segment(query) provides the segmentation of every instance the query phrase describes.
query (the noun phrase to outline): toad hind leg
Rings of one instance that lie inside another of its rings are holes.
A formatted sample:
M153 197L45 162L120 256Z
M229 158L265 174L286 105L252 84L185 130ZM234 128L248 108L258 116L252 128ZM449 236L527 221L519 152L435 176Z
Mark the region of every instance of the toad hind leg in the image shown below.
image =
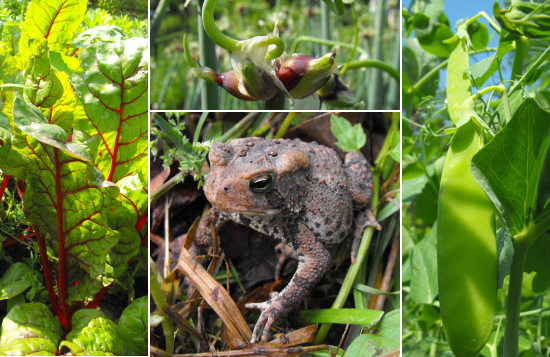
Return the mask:
M268 335L272 325L279 317L287 315L291 311L309 294L321 279L330 266L332 261L331 255L320 242L318 242L313 234L306 226L301 223L288 225L290 230L292 245L297 251L299 259L298 269L288 285L280 294L275 294L271 300L261 303L251 303L244 305L248 308L257 308L262 310L261 315L255 326L251 340L251 343L255 343L258 339L262 325L266 323L261 338L262 341L267 341Z

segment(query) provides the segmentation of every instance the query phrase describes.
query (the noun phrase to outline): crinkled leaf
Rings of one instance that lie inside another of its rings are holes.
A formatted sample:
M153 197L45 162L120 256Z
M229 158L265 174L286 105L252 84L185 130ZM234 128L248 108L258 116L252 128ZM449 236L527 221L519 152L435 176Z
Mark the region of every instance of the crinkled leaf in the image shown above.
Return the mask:
M19 42L21 35L21 31L18 23L14 22L5 22L2 31L2 41L6 48L6 55L15 56L19 51Z
M526 98L519 107L508 124L483 148L473 157L471 164L472 173L474 177L495 205L503 221L503 225L508 227L512 236L520 232L531 224L537 222L536 210L539 179L543 164L550 141L550 113L541 109L537 102L531 98Z
M124 35L123 31L120 27L114 26L94 26L94 27L83 32L75 39L73 41L71 45L77 48L84 48L90 45L95 41L110 42L116 42L123 39Z
M27 77L25 82L26 86L23 92L25 100L39 107L49 108L60 98L63 93L63 86L58 78L51 68L48 49L45 39L29 39L29 48L32 54L30 65L30 70L26 70Z
M75 273L71 274L69 282L71 283L77 281L79 281L77 285L69 287L68 290L68 301L84 301L85 299L92 300L97 293L105 286L108 286L112 281L112 279L106 281L104 275L97 275L91 276L87 274L83 270L79 269Z
M124 342L118 336L116 330L117 329L116 325L113 321L100 317L88 321L90 322L82 329L75 340L71 341L61 341L60 348L64 346L72 350L71 352L88 354L89 355L98 355L97 352L108 353L114 355L121 355L124 349Z
M54 124L60 127L69 135L72 131L74 116L73 112L76 105L76 97L72 88L67 74L61 72L57 74L63 89L62 94L58 101L49 108L40 108L43 114L49 124Z
M55 356L57 351L57 346L51 341L47 339L41 338L27 338L14 341L10 344L5 346L0 346L0 355L5 356Z
M351 123L345 119L332 114L331 117L331 130L333 134L337 140L336 145L345 152L349 152L359 150L366 144L366 135L363 130L359 123L352 127Z
M51 51L49 52L51 66L58 71L63 72L68 76L71 77L75 71L79 70L80 63L78 59L73 57L68 56L60 52L55 52ZM63 79L60 78L61 82L64 84Z
M13 117L14 125L25 134L34 139L61 150L66 153L86 161L91 161L92 159L85 146L79 144L75 144L71 142L67 143L68 133L61 127L49 123L40 110L31 104L25 102L16 94L13 105Z
M78 336L84 327L88 326L91 320L95 319L100 317L105 318L103 312L93 309L83 309L76 311L73 315L71 320L72 324L72 329L66 336L66 340L73 342L78 338Z
M25 15L20 43L20 50L24 55L29 56L30 54L27 43L30 38L43 38L47 39L47 44L51 51L62 51L66 46L70 44L78 28L84 17L87 7L87 0L35 0L30 3Z
M2 322L2 332L0 340L0 348L6 348L17 341L34 338L41 338L49 341L55 346L57 346L62 335L61 325L57 317L54 317L46 305L38 302L33 302L22 305L13 307Z
M2 105L2 111L0 114L0 169L6 174L20 179L24 179L26 174L25 171L25 166L28 160L12 147L13 133L12 107L13 103L14 93L9 91L6 95L6 101Z
M112 43L95 43L83 51L81 66L86 72L74 74L73 83L80 97L75 113L74 137L77 142L92 143L96 166L108 180L118 184L121 192L122 207L108 213L110 227L121 232L121 240L109 253L107 257L106 277L113 279L121 275L127 267L127 261L138 252L141 238L139 233L143 226L141 220L147 211L147 173L148 119L147 115L148 61L148 48L146 39L135 38L125 41L119 41Z
M117 334L125 342L124 355L142 355L146 353L148 349L147 343L148 339L148 298L145 296L136 300L129 306L125 309L120 318L117 330Z
M86 72L73 75L73 84L79 95L79 104L75 112L75 140L82 143L96 136L100 138L96 148L95 165L109 181L116 182L131 173L143 157L147 157L148 119L147 115L148 85L148 52L147 39L134 38L129 40L112 43L96 43L85 49L82 54L81 66Z
M26 276L28 274L33 274L31 269L26 265L20 262L13 265L11 265L0 280L0 300L9 299L21 293L33 284Z
M64 241L65 258L69 282L72 275L78 273L77 265L93 278L104 273L106 255L110 248L118 242L121 233L112 230L107 223L107 213L119 205L119 189L115 186L110 186L90 163L78 159L72 156L78 149L80 153L87 153L84 146L70 143L65 144L67 133L56 125L48 124L38 109L17 98L14 102L14 122L18 127L29 135L16 136L17 143L13 145L28 159L27 170L27 188L24 195L25 211L28 220L44 228L54 240L49 244L56 247L59 241Z

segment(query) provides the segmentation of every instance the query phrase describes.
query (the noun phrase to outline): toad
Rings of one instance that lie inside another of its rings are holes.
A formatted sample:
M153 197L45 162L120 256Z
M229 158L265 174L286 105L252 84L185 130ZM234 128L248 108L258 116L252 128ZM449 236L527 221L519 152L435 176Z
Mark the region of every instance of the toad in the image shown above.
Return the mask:
M246 307L262 309L262 313L254 328L251 343L256 342L265 323L261 339L266 342L272 324L280 317L288 314L310 293L331 265L333 259L326 247L342 242L353 231L352 258L354 263L364 226L371 225L380 229L371 211L372 175L368 162L359 152L347 153L344 164L334 150L313 142L307 143L300 140L265 139L253 137L232 140L229 144L214 143L209 153L210 171L204 187L205 194L212 206L200 223L191 252L194 256L205 255L213 242L211 229L212 223L217 230L226 221L231 220L273 237L291 246L297 253L299 261L297 270L290 282L281 293L272 295L271 300L261 303L250 303Z

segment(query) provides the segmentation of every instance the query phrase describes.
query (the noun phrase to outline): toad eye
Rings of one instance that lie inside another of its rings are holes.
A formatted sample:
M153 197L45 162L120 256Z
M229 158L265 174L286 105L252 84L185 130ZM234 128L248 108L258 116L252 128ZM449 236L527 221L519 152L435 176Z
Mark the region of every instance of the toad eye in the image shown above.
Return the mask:
M272 183L272 176L270 175L261 175L254 178L249 181L249 187L251 191L256 193L260 193L268 191L271 187Z

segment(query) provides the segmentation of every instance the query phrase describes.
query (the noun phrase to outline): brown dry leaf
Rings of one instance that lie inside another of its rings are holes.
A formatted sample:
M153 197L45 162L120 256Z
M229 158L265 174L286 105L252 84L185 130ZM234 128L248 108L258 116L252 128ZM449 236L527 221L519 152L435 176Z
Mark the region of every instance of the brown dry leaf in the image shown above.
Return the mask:
M307 343L311 343L313 341L318 328L318 324L312 324L300 329L284 335L284 338L289 342L283 343L281 341L281 337L275 339L269 342L271 344L278 344L284 347L289 347Z
M217 352L214 356L219 357L251 357L255 356L278 357L288 357L299 356L321 350L328 350L333 352L331 346L325 345L302 347L283 347L267 343L257 343L245 349L239 350ZM171 355L155 347L151 347L151 354L155 356L166 357L211 357L213 356L211 352L203 353L196 353Z
M178 266L191 281L211 307L215 311L226 326L229 333L235 337L227 340L229 348L243 347L247 345L252 336L251 331L236 305L222 285L218 282L191 256L187 250L182 250L179 260Z
M171 169L167 168L153 178L150 182L150 192L155 192L158 188L162 186L162 185L170 175L170 170Z

